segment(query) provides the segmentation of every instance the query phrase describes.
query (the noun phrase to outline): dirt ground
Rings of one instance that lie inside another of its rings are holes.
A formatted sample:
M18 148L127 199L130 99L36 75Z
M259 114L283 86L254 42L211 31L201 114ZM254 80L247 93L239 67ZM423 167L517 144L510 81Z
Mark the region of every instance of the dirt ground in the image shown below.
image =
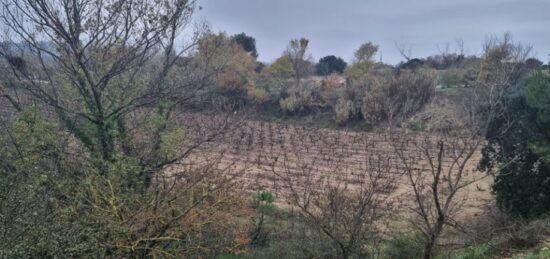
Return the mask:
M287 204L289 193L288 186L281 182L282 176L292 180L297 188L326 188L330 185L337 186L351 190L361 188L360 183L371 176L371 172L382 169L385 174L396 181L396 189L387 191L392 198L404 204L411 204L413 196L411 190L409 179L399 155L406 156L416 171L430 173L426 150L433 151L439 137L411 132L388 133L356 132L298 127L288 125L255 121L244 120L236 123L211 140L193 151L189 157L172 169L176 170L214 164L219 171L236 177L243 189L251 193L261 190L273 192L277 197L277 203L282 206ZM457 158L460 162L465 161L464 182L473 182L459 192L455 200L460 207L460 214L456 217L464 220L470 219L482 212L486 205L492 202L490 191L491 178L476 169L481 156L478 149L474 153L469 159ZM182 119L189 131L189 140L186 146L192 146L216 132L227 123L227 118L197 114L185 114ZM443 169L451 178L456 172L456 165L450 155L443 163Z

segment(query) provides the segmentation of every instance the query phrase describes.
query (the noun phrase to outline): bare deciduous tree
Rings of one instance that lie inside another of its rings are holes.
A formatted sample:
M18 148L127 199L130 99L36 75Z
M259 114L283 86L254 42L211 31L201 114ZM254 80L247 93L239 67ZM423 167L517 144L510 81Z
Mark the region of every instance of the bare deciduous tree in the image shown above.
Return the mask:
M414 142L413 155L405 151L412 151L404 145L409 143L404 143L397 140L393 141L396 153L401 161L402 167L409 186L411 187L413 200L411 205L413 225L417 226L424 238L423 258L431 258L432 252L446 225L456 227L456 217L462 208L463 200L457 194L464 188L484 177L484 175L477 175L476 167L471 165L482 142L480 139L442 137L426 137Z
M431 258L433 250L446 226L458 227L455 217L462 208L463 201L458 194L466 187L479 180L506 167L508 163L501 164L491 172L484 174L478 172L477 164L481 149L487 144L486 136L492 121L502 117L509 127L513 126L515 122L507 119L506 108L506 96L512 93L518 87L518 83L521 78L520 67L529 54L530 48L514 43L508 33L501 39L496 38L490 39L486 44L482 62L477 77L467 98L453 105L451 109L436 108L430 115L434 136L426 137L420 142L413 142L419 154L415 156L405 152L404 144L395 139L393 143L395 152L399 155L403 169L407 176L409 185L412 189L414 199L412 210L418 218L419 228L424 236L424 245L423 258Z
M296 136L296 140L301 143L293 149L275 158L271 166L283 196L291 208L296 209L301 219L317 233L321 240L325 239L329 242L337 256L343 258L375 256L379 250L385 228L386 222L391 216L396 204L394 200L390 200L390 195L396 188L398 176L393 168L389 157L377 156L365 156L358 168L346 168L342 159L354 152L336 144L351 145L342 143L344 135L331 136L331 140L323 140L333 143L328 150L323 148L322 155L325 159L312 159L306 150L318 150L316 146L321 143L308 141L318 136L312 128Z
M290 59L293 67L296 86L300 86L301 82L303 78L311 73L310 64L311 56L307 53L309 42L309 40L305 38L295 39L291 40L287 49L285 53Z

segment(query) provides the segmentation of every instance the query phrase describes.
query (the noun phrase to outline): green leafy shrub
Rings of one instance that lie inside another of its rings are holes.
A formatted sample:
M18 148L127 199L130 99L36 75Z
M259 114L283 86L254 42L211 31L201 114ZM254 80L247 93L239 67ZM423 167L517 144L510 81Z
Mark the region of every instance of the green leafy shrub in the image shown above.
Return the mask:
M262 89L263 88L252 87L247 90L247 92L248 98L254 103L259 104L263 103L269 100L269 96L266 90Z
M280 100L279 101L280 107L282 111L286 114L297 114L303 112L305 109L314 107L316 105L315 101L317 98L314 94L312 87L308 85L303 85L305 86L301 86L289 90L289 96Z
M414 131L422 131L426 129L426 124L422 121L414 121L409 124L410 129L412 129Z
M335 114L335 119L338 124L344 124L346 123L357 114L357 109L356 111L355 105L352 101L344 99L345 98L339 98L334 108Z
M550 196L547 192L550 188L550 154L548 137L550 133L550 106L547 101L550 96L550 76L546 71L535 73L528 79L526 91L506 93L505 97L505 115L492 120L487 136L491 143L483 150L484 156L481 165L482 169L493 170L501 164L507 164L507 166L501 169L496 176L493 187L499 207L517 216L529 218L533 218L550 213ZM514 121L514 127L509 127L510 121Z
M290 114L294 113L303 109L302 105L299 101L297 96L293 95L290 96L279 101L281 110L285 113Z
M388 245L384 251L384 255L388 258L402 259L417 258L421 258L423 249L422 244L418 233L413 232L408 234L400 234L390 239Z
M488 244L484 244L480 245L466 248L465 252L458 256L458 258L463 259L481 259L490 258L492 249L490 245Z
M534 220L525 224L521 224L518 229L509 233L506 241L503 246L503 247L520 249L531 248L536 246L544 240L550 238L550 219L549 218L545 219L540 219Z
M270 230L266 229L266 215L274 210L274 204L275 196L270 192L264 191L260 191L255 194L252 200L252 206L257 212L257 216L252 218L252 222L253 228L250 234L251 238L250 244L253 246L263 246L267 245L268 239L268 235L270 234Z
M545 259L550 258L550 250L549 246L545 246L538 250L539 251L532 252L525 256L525 259Z
M463 72L456 69L448 69L450 70L446 70L442 71L439 77L439 83L442 88L462 87L464 83L464 81L463 76L464 78Z

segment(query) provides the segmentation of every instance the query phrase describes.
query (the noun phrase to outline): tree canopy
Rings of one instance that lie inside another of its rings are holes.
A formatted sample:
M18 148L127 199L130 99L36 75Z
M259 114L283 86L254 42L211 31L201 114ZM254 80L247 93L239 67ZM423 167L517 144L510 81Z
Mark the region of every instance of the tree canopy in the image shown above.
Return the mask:
M535 217L550 213L550 196L548 192L550 186L550 118L550 75L548 70L540 70L535 72L525 81L516 82L520 87L506 92L502 97L503 109L490 123L486 136L490 143L483 151L484 157L480 165L482 169L491 171L497 168L493 190L496 195L497 203L500 208L517 216L526 217ZM498 49L508 52L512 47L505 46ZM498 75L491 72L490 76Z
M320 59L317 65L316 66L316 71L317 75L328 75L332 73L337 73L342 74L346 68L347 64L342 58L334 56L335 55L329 55L331 56L326 56Z
M256 41L254 37L247 35L243 32L244 33L237 34L231 37L238 44L247 52L254 57L257 58L259 54L258 54L256 46Z

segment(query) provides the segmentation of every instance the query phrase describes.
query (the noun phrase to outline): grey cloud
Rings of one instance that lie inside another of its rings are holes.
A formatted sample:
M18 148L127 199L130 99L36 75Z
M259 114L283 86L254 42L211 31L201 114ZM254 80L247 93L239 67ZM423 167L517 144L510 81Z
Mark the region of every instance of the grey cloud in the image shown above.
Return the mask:
M198 15L210 22L214 29L235 33L244 32L256 38L261 61L271 61L280 56L290 39L300 37L308 37L311 41L311 52L316 59L325 55L334 54L350 60L355 49L363 42L370 41L379 44L384 62L397 63L401 58L395 46L397 42L412 47L414 56L427 56L438 52L437 46L442 46L459 38L463 39L470 54L478 54L486 37L510 31L516 40L533 45L535 52L541 60L547 61L550 50L550 14L550 1L544 0L381 0L353 0L341 1L307 0L203 0L198 3L204 8Z

